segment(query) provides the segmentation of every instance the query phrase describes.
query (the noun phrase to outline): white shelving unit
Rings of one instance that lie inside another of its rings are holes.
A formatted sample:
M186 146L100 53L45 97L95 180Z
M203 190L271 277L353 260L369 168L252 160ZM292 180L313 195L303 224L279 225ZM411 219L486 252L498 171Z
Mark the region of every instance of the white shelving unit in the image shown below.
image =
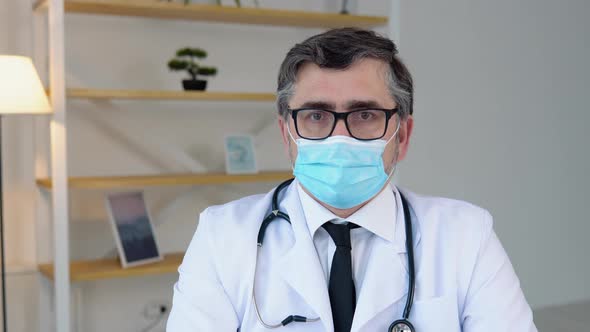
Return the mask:
M180 254L173 254L159 266L141 268L124 272L117 268L117 263L111 260L105 260L70 262L68 198L70 188L74 187L90 189L112 187L185 184L189 185L234 183L258 181L278 181L291 175L284 172L264 173L253 176L227 176L218 174L206 175L202 174L143 177L117 177L73 178L68 177L66 102L68 98L85 99L181 100L200 101L273 101L275 95L271 93L250 93L158 91L130 90L100 90L88 88L66 89L65 74L66 70L65 47L65 13L75 13L182 20L280 26L327 28L350 26L369 28L388 25L388 17L345 15L326 13L265 9L220 7L212 5L187 5L159 1L133 0L40 0L33 5L33 9L41 16L47 11L49 37L48 41L49 57L49 90L54 111L50 127L50 151L51 169L50 178L41 179L37 181L40 190L50 194L41 196L52 201L44 206L50 208L53 236L53 264L43 264L38 267L47 280L53 280L56 332L71 332L73 318L71 312L72 280L91 280L175 271L175 267L180 261ZM399 0L394 0L393 9L399 9ZM398 36L396 28L394 35Z

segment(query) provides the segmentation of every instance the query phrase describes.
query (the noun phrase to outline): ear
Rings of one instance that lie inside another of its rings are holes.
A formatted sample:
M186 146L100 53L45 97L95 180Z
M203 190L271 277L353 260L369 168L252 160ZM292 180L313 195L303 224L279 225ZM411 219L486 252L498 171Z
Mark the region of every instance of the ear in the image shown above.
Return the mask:
M398 133L399 141L399 149L398 162L404 160L406 156L407 152L409 148L410 138L413 131L413 119L412 115L410 115L400 123L400 128Z

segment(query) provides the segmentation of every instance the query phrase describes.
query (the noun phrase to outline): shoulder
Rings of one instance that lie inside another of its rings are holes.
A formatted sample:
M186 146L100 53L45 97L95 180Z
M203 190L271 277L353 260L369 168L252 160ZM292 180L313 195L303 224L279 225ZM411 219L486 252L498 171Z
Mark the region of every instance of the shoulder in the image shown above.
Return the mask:
M229 294L237 294L237 289L240 284L240 278L251 269L256 252L257 234L263 219L270 209L270 193L249 196L221 205L210 206L201 213L196 233L200 234L201 241L206 242L207 254L216 270L219 279ZM206 253L199 253L201 255Z
M401 193L406 197L413 212L416 217L418 225L422 234L443 238L447 240L459 240L466 244L470 242L475 246L478 246L480 241L491 232L493 225L493 220L491 215L486 209L465 201L441 197L420 195L400 188Z
M201 213L199 220L199 225L203 224L211 235L217 234L226 237L249 230L257 231L259 225L270 207L270 200L271 192L263 194L258 194L245 197L220 205L214 205L207 208Z
M250 209L255 208L266 199L264 198L271 193L265 193L263 194L257 194L248 196L232 201L223 204L210 206L203 211L203 214L210 216L215 216L220 217L233 215L237 213L244 213Z

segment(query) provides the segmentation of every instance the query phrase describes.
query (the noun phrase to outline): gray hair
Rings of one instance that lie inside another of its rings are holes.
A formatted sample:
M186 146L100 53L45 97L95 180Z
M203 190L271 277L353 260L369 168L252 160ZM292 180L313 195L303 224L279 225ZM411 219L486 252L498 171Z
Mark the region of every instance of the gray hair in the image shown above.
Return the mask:
M411 75L404 64L397 55L398 51L395 44L390 39L383 37L372 31L355 28L341 28L327 31L309 38L301 43L295 45L287 54L281 65L278 78L277 97L277 103L279 114L285 118L288 118L288 103L294 93L294 87L298 70L304 63L313 63L322 68L339 69L345 69L360 60L367 58L380 60L388 64L390 69L385 75L386 82L391 95L398 105L399 115L402 119L413 113L413 83Z

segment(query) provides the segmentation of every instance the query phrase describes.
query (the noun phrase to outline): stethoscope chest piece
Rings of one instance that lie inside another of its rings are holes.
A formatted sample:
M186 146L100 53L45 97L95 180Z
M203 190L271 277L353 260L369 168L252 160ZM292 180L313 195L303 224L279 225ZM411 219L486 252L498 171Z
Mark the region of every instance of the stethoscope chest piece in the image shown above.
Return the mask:
M391 332L415 332L415 330L413 326L408 320L404 319L399 319L401 320L394 321L390 326L388 331Z

